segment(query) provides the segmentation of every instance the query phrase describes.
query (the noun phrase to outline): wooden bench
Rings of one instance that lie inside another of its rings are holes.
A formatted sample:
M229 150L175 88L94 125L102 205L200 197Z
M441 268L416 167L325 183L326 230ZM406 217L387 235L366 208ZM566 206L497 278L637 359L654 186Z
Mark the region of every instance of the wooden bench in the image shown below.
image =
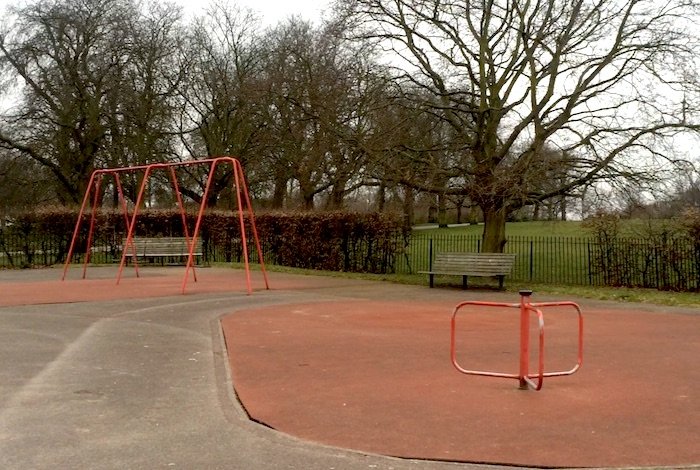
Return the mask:
M497 277L499 281L499 288L503 289L504 280L505 276L510 274L515 260L515 254L495 253L442 252L444 253L437 253L429 271L419 271L419 274L429 274L429 286L434 288L434 275L451 275L462 276L463 282L462 281L463 288L467 289L467 280L468 276L492 277Z
M140 237L135 237L133 241L137 259L138 258L152 259L161 258L163 261L168 258L181 258L189 256L189 250L186 237L160 237L156 238ZM193 255L198 258L203 255L202 239L198 238L195 244ZM127 258L134 258L134 248L127 247Z

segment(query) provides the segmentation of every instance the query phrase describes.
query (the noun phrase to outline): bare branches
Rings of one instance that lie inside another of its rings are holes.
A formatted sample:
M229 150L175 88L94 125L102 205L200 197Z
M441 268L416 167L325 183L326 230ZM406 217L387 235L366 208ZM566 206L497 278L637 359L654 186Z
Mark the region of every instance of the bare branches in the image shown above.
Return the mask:
M448 122L466 144L461 169L462 190L486 210L499 210L566 193L604 177L630 177L643 175L662 155L669 162L674 158L653 144L674 138L680 131L697 132L700 116L695 111L700 98L695 64L699 51L698 37L690 26L699 19L697 2L690 0L651 2L636 0L495 0L491 1L421 0L344 0L345 11L354 21L355 38L374 40L396 54L386 58L409 72L396 76L422 90L422 106L432 107L434 115ZM547 168L546 148L562 148L569 174L556 186L540 184L530 174ZM470 186L471 177L480 182L478 187Z
M0 65L4 74L17 80L21 93L14 111L4 117L0 131L5 146L19 151L52 172L60 184L58 200L69 203L79 202L90 174L96 167L107 165L113 166L146 161L160 161L171 153L170 142L173 89L181 79L180 71L172 72L177 50L177 26L181 11L173 6L153 4L144 10L129 0L97 0L93 2L74 0L59 2L41 0L14 10L14 21L8 25L0 43Z

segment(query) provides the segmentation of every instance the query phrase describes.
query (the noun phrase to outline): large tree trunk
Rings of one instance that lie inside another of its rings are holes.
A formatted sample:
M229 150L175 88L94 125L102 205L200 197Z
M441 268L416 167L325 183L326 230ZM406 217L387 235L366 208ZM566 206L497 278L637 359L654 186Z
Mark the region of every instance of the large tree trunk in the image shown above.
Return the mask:
M464 205L466 198L462 196L461 196L457 198L456 199L455 203L456 209L456 223L458 224L462 224L462 221Z
M541 203L537 203L534 205L532 219L533 221L537 221L540 220Z
M289 178L288 178L286 170L282 169L275 172L274 181L273 194L272 198L271 205L273 209L282 209L284 206L287 194L287 186Z
M333 186L328 200L328 208L332 210L339 210L344 207L346 192L346 187L348 178L339 178Z
M309 194L305 193L304 195L303 193L302 199L303 209L306 210L311 211L315 209L314 196L314 194Z
M565 196L562 196L560 202L560 213L561 219L559 220L566 221L567 219L567 208L568 210L567 204L567 200Z
M507 213L506 208L482 207L484 215L484 228L482 238L482 245L481 252L503 253L506 242L505 229Z
M386 205L386 193L387 189L385 183L381 181L377 191L376 198L376 210L379 212L384 212Z
M407 229L413 226L415 221L414 194L413 188L408 186L403 187L404 198L403 202L404 224Z
M315 204L314 200L316 192L314 190L314 186L311 182L307 174L303 174L297 179L299 183L300 197L302 204L304 210L315 210Z
M444 194L438 194L438 210L437 219L439 227L444 228L448 227L447 218L447 203L446 205L447 199Z

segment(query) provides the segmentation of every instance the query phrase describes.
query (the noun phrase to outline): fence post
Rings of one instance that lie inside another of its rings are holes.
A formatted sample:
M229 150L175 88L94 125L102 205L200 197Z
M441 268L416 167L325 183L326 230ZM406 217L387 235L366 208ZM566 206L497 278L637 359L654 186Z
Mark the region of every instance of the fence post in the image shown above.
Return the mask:
M660 281L659 262L658 247L656 244L653 248L653 255L654 263L653 261L655 278L655 283L654 287L658 289L660 288L660 284L662 283Z
M429 271L432 271L433 253L433 240L431 237L429 240Z
M529 266L529 280L531 281L533 280L534 270L534 241L532 240L530 241Z
M589 285L593 285L593 273L592 269L591 248L591 243L589 240L587 244L588 265L588 271Z

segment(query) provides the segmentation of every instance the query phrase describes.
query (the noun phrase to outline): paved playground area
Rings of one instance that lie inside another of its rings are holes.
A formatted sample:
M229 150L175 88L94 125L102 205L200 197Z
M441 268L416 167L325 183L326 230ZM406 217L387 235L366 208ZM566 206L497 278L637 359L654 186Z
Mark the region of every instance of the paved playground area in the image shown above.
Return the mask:
M76 268L62 282L60 269L0 271L0 464L6 469L83 468L370 469L475 469L514 465L529 467L641 467L700 468L700 401L697 390L700 379L700 316L696 310L580 300L586 322L584 365L574 376L546 379L541 392L517 390L517 381L458 374L449 361L449 321L453 305L465 299L517 302L517 294L478 290L439 289L346 279L270 273L270 290L265 290L260 273L253 273L254 294L247 296L244 272L225 268L198 268L198 283L188 283L186 295L180 294L183 268L143 268L138 279L128 272L117 286L115 268L90 268L84 281ZM474 310L460 317L460 360L486 369L517 368L517 349L509 328L514 312ZM548 367L566 368L572 360L570 311L545 312ZM533 301L551 300L535 295Z

